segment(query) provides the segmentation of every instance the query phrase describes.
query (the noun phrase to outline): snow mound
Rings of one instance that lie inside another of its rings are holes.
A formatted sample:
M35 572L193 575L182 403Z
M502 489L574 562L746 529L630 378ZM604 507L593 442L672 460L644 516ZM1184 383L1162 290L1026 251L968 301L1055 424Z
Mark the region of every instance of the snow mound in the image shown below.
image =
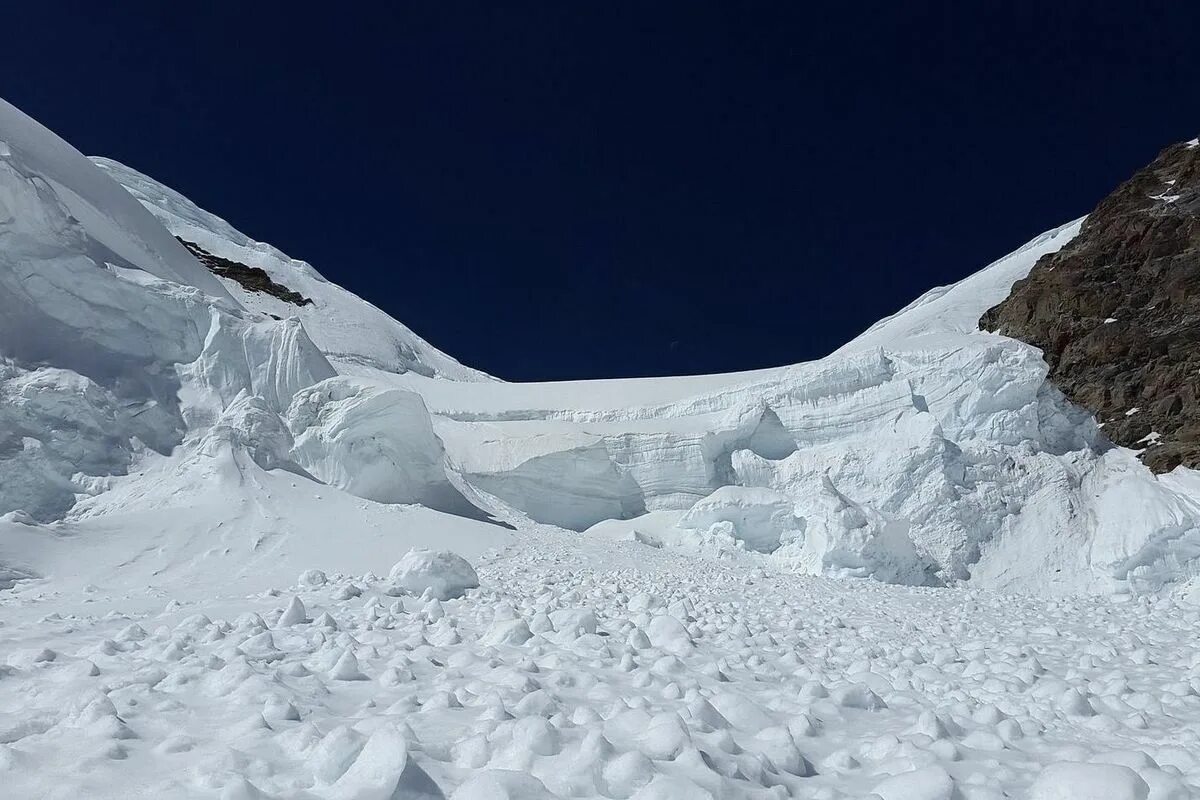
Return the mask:
M410 551L390 569L388 581L418 596L429 590L436 599L444 600L460 597L468 590L479 586L479 579L473 567L464 558L453 552L416 549Z

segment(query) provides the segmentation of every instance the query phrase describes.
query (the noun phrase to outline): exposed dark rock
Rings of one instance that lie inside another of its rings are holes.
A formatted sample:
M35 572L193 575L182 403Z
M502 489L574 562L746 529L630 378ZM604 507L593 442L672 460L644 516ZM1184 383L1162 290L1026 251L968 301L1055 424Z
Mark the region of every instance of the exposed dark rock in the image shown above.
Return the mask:
M257 267L251 267L210 253L195 243L176 237L197 259L216 275L233 280L248 291L267 294L297 306L312 304L312 300L272 280L266 271Z
M1091 411L1104 426L1103 430L1114 443L1143 451L1141 458L1155 472L1166 472L1178 465L1200 468L1200 209L1200 146L1176 143L1102 201L1084 223L1078 236L1060 251L1040 258L1026 278L1016 283L1007 299L984 314L980 326L1040 347L1050 368L1049 380L1071 400Z

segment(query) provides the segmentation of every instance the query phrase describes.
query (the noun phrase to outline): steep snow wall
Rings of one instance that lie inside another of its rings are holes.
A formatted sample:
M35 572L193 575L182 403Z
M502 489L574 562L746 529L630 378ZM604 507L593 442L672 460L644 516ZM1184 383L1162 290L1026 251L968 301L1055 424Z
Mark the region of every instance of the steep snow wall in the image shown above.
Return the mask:
M290 458L320 479L353 494L382 503L418 503L428 507L471 516L479 515L446 477L444 448L432 428L431 420L421 397L412 392L372 384L360 379L336 377L314 384L296 394L287 412L286 421L294 440Z
M264 414L285 411L296 391L335 374L297 321L279 321L242 309L208 270L198 263L156 219L102 171L56 136L5 103L0 104L0 514L17 510L43 521L63 516L79 497L107 489L110 477L124 474L146 450L166 454L189 438L196 439L240 396L260 398Z

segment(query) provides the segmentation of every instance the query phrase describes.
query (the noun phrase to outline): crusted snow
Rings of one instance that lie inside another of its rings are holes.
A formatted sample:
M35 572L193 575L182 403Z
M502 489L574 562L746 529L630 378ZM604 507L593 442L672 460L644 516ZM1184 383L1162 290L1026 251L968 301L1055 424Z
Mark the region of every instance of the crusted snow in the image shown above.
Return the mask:
M115 162L87 159L11 107L0 105L0 767L6 797L414 798L913 798L1194 797L1200 785L1200 662L1193 634L1200 621L1200 476L1183 468L1157 478L1049 385L1039 351L977 329L977 321L1041 256L1069 242L1080 221L1053 230L956 285L934 289L821 361L729 375L508 385L464 367L306 265L246 237L175 192ZM316 302L299 308L215 279L173 236L266 272Z

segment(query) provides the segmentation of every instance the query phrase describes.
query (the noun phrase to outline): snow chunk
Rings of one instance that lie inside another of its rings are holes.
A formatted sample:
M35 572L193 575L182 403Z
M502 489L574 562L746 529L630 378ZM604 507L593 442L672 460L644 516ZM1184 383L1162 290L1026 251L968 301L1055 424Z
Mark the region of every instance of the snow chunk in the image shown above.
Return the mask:
M354 495L384 503L417 503L455 513L468 505L446 477L443 445L435 434L426 406L419 394L349 378L339 377L323 380L296 393L287 412L287 424L295 440L292 457L311 474Z
M691 652L694 646L692 638L687 629L678 619L667 614L660 614L651 621L645 632L650 641L654 646L677 655L682 655Z
M502 619L494 622L489 630L481 639L481 643L490 646L505 645L520 646L534 636L524 619Z
M350 767L322 796L331 800L391 800L399 797L430 800L442 797L442 793L429 776L408 758L408 744L400 730L394 725L384 725L373 732Z
M553 800L554 796L549 792L541 781L531 775L509 770L483 770L475 773L456 789L450 796L450 800Z
M435 598L446 600L461 597L469 589L479 587L479 579L472 565L457 554L450 551L436 551L425 549L412 549L389 571L389 581L417 595L423 594L426 589L431 589Z
M1029 800L1148 800L1149 786L1135 771L1125 766L1106 764L1089 764L1069 762L1059 762L1048 766L1042 770L1032 785L1028 796Z
M594 634L597 630L597 620L595 614L591 609L581 608L569 608L556 610L548 615L555 631L577 637L586 634Z
M298 582L299 586L312 587L319 587L327 584L327 576L323 571L316 569L309 569L304 571L299 575Z
M918 554L909 535L907 523L901 520L890 520L875 510L850 500L835 487L826 474L822 479L820 492L802 512L806 522L803 538L777 551L776 557L805 573L817 575L829 574L841 577L872 577L885 582L921 585L927 582L926 564Z
M955 784L950 775L941 766L932 766L893 776L879 783L872 791L884 800L953 800L955 793Z
M331 679L343 681L356 681L369 680L367 676L361 671L358 660L352 650L345 649L329 673Z
M797 537L803 529L803 522L795 517L793 500L782 493L761 487L723 486L695 504L676 525L682 529L707 530L717 523L728 522L733 525L735 537L744 542L749 549L767 553L775 551L780 545Z
M277 627L287 627L308 622L307 611L301 599L297 596L293 596L287 607L277 622Z

